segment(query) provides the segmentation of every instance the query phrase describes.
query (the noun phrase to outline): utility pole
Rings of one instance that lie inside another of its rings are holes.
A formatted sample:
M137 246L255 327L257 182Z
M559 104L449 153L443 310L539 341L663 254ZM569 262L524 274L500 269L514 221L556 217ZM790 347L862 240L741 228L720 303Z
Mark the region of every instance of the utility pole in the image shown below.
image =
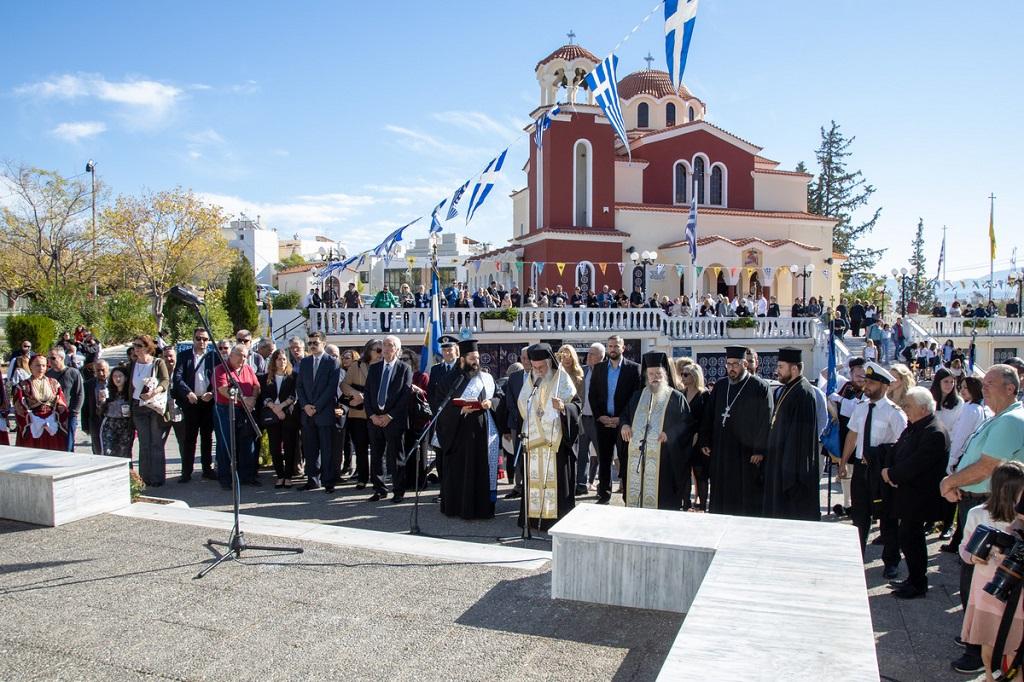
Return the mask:
M91 189L92 235L92 256L95 262L96 257L97 245L96 210L96 186L95 163L91 158L87 163L85 171L91 174ZM93 293L94 301L97 297L97 286L96 277L94 274Z

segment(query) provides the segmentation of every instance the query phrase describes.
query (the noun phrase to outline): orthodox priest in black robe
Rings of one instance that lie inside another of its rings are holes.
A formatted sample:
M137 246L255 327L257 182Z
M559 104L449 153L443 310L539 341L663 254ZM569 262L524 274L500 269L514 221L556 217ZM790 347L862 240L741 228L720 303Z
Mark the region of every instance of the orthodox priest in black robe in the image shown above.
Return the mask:
M779 350L777 376L781 385L775 390L765 463L764 517L820 521L819 468L820 445L817 420L817 403L813 388L802 374L803 367L801 350L793 348L783 348Z
M691 444L693 439L694 425L689 406L674 376L674 369L665 353L653 350L642 357L642 375L646 383L643 389L634 395L622 420L621 435L629 447L628 464L625 474L626 506L678 510L682 507L683 494L689 494Z
M705 454L709 455L710 492L709 511L715 513L748 516L762 515L764 491L763 459L766 451L772 406L772 396L767 382L749 372L744 347L730 345L726 350L726 364L727 376L716 382L711 397L711 403L704 416L704 430L711 436Z
M476 340L466 340L459 343L460 358L459 376L453 378L451 388L454 397L443 410L438 420L436 431L445 463L441 478L440 510L447 516L456 516L466 519L493 519L496 499L498 458L500 451L500 437L494 416L502 397L492 376L480 367Z
M555 359L551 346L545 342L529 346L527 353L531 367L528 381L524 381L516 403L523 420L524 487L526 491L521 502L518 522L521 527L525 517L531 528L546 530L569 512L575 505L576 465L575 448L580 432L579 400L572 379Z

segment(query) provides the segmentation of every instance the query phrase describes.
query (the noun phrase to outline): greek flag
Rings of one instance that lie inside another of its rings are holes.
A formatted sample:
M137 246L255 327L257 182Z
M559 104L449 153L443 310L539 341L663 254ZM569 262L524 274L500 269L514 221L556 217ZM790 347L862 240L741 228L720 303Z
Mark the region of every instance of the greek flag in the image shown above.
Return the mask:
M539 150L542 146L544 132L550 127L553 117L560 113L560 108L557 104L540 116L537 120L535 126L534 141Z
M404 230L419 221L420 217L397 229L388 235L378 246L373 249L373 253L376 257L381 258L390 259L391 253L398 242L402 241L403 234Z
M946 238L944 233L939 257L938 262L936 280L941 278L943 266L945 261L946 253Z
M319 277L324 278L336 272L344 272L347 268L360 259L361 254L357 254L342 261L336 261L329 264L319 272Z
M592 71L586 77L586 81L595 99L615 131L623 142L631 160L631 157L625 124L617 91L617 81L616 70L618 59L613 53L607 57Z
M442 232L442 227L438 218L437 214L443 207L447 201L445 197L435 208L431 214L431 219L430 234L434 234Z
M665 0L664 6L665 26L665 46L669 77L674 89L678 90L681 85L688 52L690 46L698 5L698 0Z
M476 211L484 202L493 187L494 181L501 171L507 152L507 147L499 156L489 162L478 179L473 189L466 215L467 226L472 219Z
M446 220L452 220L458 213L457 206L462 196L468 187L470 182L468 179L466 183L457 189L452 196L447 215Z
M441 335L440 298L440 290L437 272L433 269L432 274L430 320L427 328L420 359L420 372L426 372L429 368L435 357L441 354L440 344L439 340Z
M685 230L685 234L688 244L691 257L691 263L695 265L697 254L697 192L693 191L692 196L690 211ZM696 184L693 189L696 190Z

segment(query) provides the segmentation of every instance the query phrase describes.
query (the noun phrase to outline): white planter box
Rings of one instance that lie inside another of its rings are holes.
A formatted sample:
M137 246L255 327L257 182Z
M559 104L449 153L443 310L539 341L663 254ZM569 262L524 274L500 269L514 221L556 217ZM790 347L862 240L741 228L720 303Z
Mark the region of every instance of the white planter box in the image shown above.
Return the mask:
M727 328L727 338L755 338L756 328Z
M510 332L514 331L514 323L505 320L495 319L481 319L484 332Z

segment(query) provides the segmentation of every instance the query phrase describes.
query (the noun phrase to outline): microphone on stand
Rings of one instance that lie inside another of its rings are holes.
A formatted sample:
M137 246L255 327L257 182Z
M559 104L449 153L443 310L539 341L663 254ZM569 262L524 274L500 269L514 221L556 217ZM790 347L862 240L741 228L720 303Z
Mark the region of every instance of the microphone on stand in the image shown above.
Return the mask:
M175 299L187 304L198 306L204 303L203 297L197 292L183 285L174 285L167 293L167 297Z

